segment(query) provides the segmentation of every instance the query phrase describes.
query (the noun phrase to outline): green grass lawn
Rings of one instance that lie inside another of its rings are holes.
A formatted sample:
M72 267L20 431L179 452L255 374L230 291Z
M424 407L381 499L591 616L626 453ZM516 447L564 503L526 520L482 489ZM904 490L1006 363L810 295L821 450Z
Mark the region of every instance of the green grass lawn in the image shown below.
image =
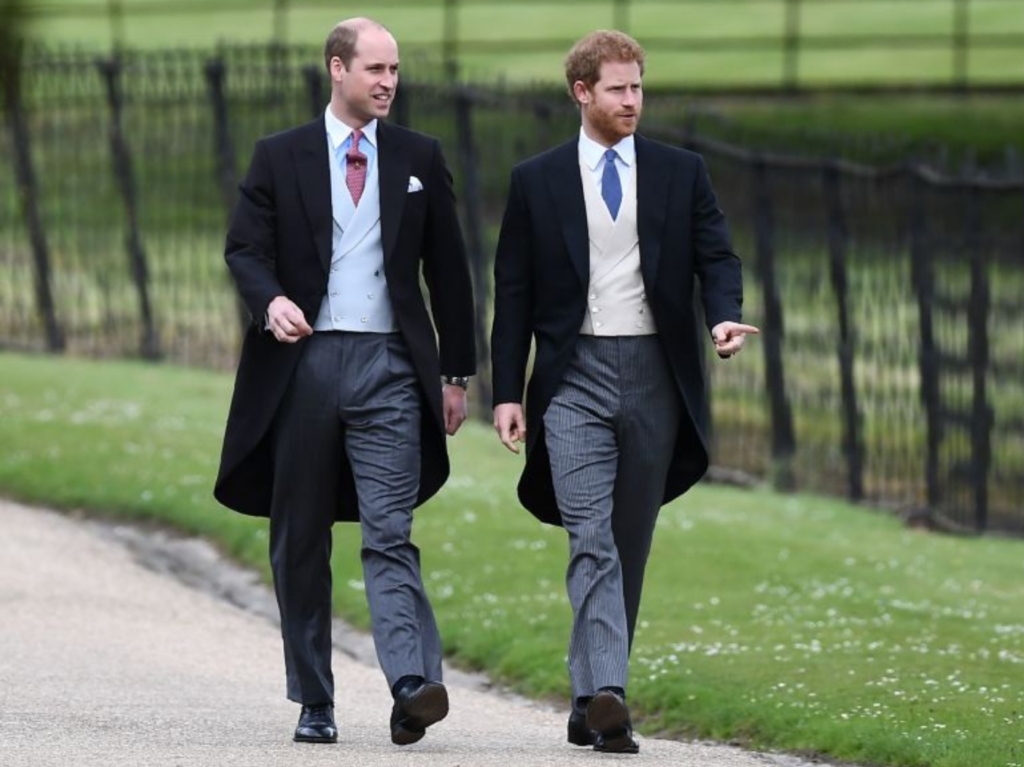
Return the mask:
M805 83L891 82L896 81L934 82L951 80L954 56L945 41L952 38L954 11L952 0L887 1L877 2L803 2L800 29L811 44L801 59L800 80ZM621 25L642 41L651 40L650 83L691 84L778 83L782 72L781 38L786 27L784 0L734 0L716 3L657 0L633 0ZM122 32L109 20L107 0L75 0L36 8L32 35L55 43L109 48L118 33L129 47L206 47L221 41L264 42L279 34L273 0L184 2L176 6L147 0L123 0ZM463 3L457 14L457 40L469 44L460 59L465 72L490 78L499 75L515 81L558 81L564 53L573 40L594 29L617 24L614 0L572 0L560 3L478 1ZM423 49L436 54L445 29L442 1L380 3L370 14L391 27L409 55ZM364 9L318 0L293 0L284 16L280 33L287 42L319 44L333 22ZM973 0L968 8L971 35L1024 33L1024 17L1020 3L1003 0ZM975 81L1018 81L1024 78L1024 56L1012 46L972 51L969 75ZM875 43L871 47L847 50L814 45L813 39L855 34ZM944 41L936 48L919 48L883 38L929 33ZM760 36L773 36L779 44L759 50L737 41ZM513 45L489 50L489 43ZM696 40L688 46L671 39Z
M1020 767L1024 762L1024 554L1021 542L994 538L954 538L909 531L891 516L819 497L701 486L663 511L653 552L632 666L631 696L644 732L739 740L753 746L817 752L863 763L944 767ZM266 572L266 524L219 509L210 494L232 380L225 374L163 366L6 355L0 364L0 493L27 501L164 524L213 539L229 554ZM542 526L516 505L513 490L520 461L501 449L489 428L471 422L452 442L454 474L443 492L416 516L415 538L423 553L424 570L448 652L461 664L480 669L530 695L567 696L564 663L570 611L563 590L566 543L562 531ZM337 611L358 625L367 625L355 527L338 528L334 560Z

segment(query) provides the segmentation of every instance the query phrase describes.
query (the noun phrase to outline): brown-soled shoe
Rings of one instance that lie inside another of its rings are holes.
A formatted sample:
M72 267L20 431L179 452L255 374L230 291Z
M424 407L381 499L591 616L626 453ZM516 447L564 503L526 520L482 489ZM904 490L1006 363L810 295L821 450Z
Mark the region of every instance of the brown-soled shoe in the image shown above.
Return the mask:
M335 723L332 703L312 706L303 706L293 738L294 742L315 743L335 743L337 739L337 729Z
M448 694L442 683L414 680L405 684L396 693L390 721L392 742L397 745L408 745L419 741L425 734L426 728L444 719L449 709Z
M586 726L595 732L594 750L603 752L636 754L639 750L639 744L634 738L628 709L622 696L611 690L599 690L588 703L586 714Z

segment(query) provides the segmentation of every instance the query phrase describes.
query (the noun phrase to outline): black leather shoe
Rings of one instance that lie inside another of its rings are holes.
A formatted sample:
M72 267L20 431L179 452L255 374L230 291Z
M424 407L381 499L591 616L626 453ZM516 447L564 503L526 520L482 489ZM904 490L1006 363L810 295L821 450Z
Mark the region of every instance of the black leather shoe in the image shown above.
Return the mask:
M319 743L335 743L337 739L337 730L334 719L333 704L325 704L314 706L303 706L293 738L296 742Z
M413 679L401 686L396 693L390 721L392 742L397 745L408 745L416 742L423 738L426 728L444 719L449 709L448 695L445 687L440 683Z
M567 739L570 744L578 746L593 746L596 742L596 733L587 727L586 722L586 712L574 707L571 712L569 717L567 729Z
M622 696L610 690L600 690L593 697L587 706L586 717L586 726L596 733L594 749L601 752L624 753L639 753L639 744L633 737L632 727L628 709Z

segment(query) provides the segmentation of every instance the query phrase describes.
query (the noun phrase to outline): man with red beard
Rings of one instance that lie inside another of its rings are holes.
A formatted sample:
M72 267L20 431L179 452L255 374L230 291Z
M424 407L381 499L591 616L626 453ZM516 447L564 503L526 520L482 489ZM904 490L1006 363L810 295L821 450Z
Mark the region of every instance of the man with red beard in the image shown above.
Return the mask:
M638 752L626 701L628 661L638 613L644 571L660 506L685 492L707 469L701 348L692 298L698 281L707 326L719 357L735 355L755 328L741 323L742 284L740 261L734 253L702 159L694 153L654 142L635 133L642 109L644 52L635 40L620 32L598 31L577 42L565 61L567 85L582 117L579 136L514 168L496 255L492 351L495 428L503 444L515 453L523 440L528 454L518 489L522 504L544 522L565 527L569 538L567 588L574 616L568 659L573 704L568 724L568 742L610 752ZM532 337L536 345L532 378L524 386Z
M448 696L441 682L441 643L420 573L419 552L410 540L413 508L435 494L449 475L446 441L466 418L466 378L475 371L474 308L465 250L456 215L451 179L437 140L385 123L398 83L398 46L386 28L366 18L339 22L325 42L325 64L331 80L331 103L316 121L259 141L227 233L226 260L253 321L243 345L214 495L239 513L270 517L270 556L282 625L288 697L303 705L294 740L318 743L337 741L331 661L331 528L335 520L360 521L365 587L378 657L394 699L390 725L391 740L398 745L413 743L448 713ZM436 338L420 287L421 270L430 294Z

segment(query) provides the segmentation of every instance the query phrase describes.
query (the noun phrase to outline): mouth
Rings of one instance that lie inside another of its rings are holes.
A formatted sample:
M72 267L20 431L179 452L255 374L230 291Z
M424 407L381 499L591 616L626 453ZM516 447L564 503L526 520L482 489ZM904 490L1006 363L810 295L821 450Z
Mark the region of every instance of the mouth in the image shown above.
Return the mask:
M388 105L392 100L392 94L388 93L383 93L381 94L376 94L372 95L372 99L381 105Z

